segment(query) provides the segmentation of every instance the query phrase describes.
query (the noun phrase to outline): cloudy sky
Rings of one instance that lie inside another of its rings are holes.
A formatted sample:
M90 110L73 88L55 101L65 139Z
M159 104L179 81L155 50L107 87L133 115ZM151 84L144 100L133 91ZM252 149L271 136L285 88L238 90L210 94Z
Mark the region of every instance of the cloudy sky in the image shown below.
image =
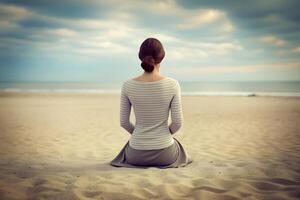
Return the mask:
M32 1L0 0L0 81L120 81L143 73L137 56L139 47L143 40L149 37L155 37L163 43L167 54L161 65L161 71L163 75L173 77L179 80L221 81L232 80L252 81L259 80L300 80L300 1L285 0L213 1L208 0L200 1L185 0L180 1L170 0L147 1L133 0L129 1L121 0L86 0L82 1L76 0L38 0Z

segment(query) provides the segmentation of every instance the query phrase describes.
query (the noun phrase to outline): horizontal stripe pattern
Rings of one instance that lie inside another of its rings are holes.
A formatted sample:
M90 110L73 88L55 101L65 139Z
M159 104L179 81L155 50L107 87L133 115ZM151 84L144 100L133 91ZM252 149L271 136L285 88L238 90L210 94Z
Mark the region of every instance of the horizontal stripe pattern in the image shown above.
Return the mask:
M183 116L181 102L181 90L178 81L169 77L167 77L158 81L150 82L142 82L131 79L126 80L122 85L120 107L120 124L125 130L131 134L129 141L129 144L132 148L142 150L147 150L160 149L168 147L174 143L172 135L179 130L183 123ZM136 120L135 125L130 121L131 108L133 108ZM171 125L168 124L168 119L171 112Z

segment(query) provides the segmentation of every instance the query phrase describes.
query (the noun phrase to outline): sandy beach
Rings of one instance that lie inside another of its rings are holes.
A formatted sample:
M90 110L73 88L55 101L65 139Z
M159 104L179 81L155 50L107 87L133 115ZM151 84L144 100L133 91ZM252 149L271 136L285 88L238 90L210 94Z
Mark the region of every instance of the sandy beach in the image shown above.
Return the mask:
M28 94L0 93L0 199L124 199L197 199L206 200L265 199L269 200L282 199L300 199L300 98L284 97L221 97L187 96L182 97L184 117L184 124L182 129L173 136L179 140L195 162L183 168L161 169L152 167L147 169L118 168L109 165L109 161L115 157L131 136L119 126L119 95L115 94L108 95L94 94Z

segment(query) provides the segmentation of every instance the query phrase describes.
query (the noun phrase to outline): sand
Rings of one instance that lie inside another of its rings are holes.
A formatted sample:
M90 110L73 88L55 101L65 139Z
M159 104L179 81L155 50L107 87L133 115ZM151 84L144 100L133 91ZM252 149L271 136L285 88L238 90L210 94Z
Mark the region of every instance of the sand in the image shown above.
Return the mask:
M184 96L182 100L184 112L184 124L181 130L173 136L181 143L193 159L193 163L183 168L161 169L152 167L147 169L117 168L109 165L109 161L115 157L130 137L119 125L119 95L81 94L27 94L1 93L0 98L0 199L131 199L217 199L224 200L247 199L300 199L300 98L274 97L200 97Z

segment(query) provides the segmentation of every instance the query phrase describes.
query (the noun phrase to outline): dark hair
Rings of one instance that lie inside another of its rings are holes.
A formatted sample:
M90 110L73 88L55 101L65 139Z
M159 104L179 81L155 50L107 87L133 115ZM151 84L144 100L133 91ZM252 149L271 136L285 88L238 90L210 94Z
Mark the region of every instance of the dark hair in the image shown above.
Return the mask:
M151 72L154 70L154 65L160 63L163 59L165 55L165 52L163 46L160 41L154 38L148 38L141 44L139 52L139 55L138 55L141 61L142 61L141 66L145 71L150 73Z

